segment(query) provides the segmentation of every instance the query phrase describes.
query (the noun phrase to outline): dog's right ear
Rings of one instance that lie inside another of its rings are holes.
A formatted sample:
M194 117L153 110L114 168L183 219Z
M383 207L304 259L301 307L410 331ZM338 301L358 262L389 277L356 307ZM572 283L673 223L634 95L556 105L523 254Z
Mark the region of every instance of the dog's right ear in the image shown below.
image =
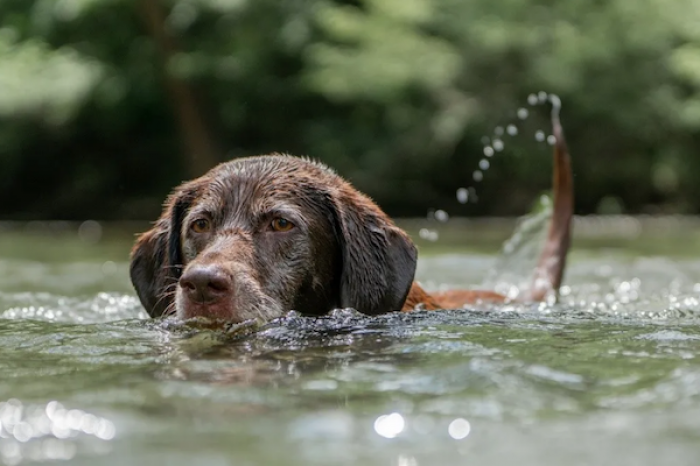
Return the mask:
M182 221L194 198L194 189L190 186L184 185L173 193L166 202L163 213L152 229L140 235L131 252L130 276L132 283L143 306L151 317L158 317L162 315L172 306L174 298L174 292L183 268L183 259L181 239Z
M407 234L396 226L373 201L347 185L343 188L336 189L332 197L333 213L335 220L338 240L342 254L342 269L340 279L340 290L339 303L342 308L351 308L368 315L376 315L402 309L413 282L417 261L417 249Z

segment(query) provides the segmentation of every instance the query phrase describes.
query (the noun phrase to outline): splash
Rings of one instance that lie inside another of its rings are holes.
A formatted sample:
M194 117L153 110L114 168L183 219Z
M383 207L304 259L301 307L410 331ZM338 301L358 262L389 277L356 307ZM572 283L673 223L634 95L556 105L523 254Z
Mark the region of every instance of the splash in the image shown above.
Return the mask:
M483 157L478 161L477 166L471 173L471 183L466 186L459 187L455 193L457 201L461 204L478 203L477 185L483 182L489 169L493 166L493 160L496 155L505 151L507 137L513 138L521 134L520 125L530 116L530 109L521 106L515 113L515 120L504 125L499 125L494 128L491 135L485 135L481 138ZM549 104L558 111L561 106L561 102L558 96L542 91L530 94L527 98L528 105L534 107ZM546 134L544 130L539 129L534 132L533 138L536 142L543 143L553 146L557 141L553 134ZM438 240L437 232L427 229L422 229L421 238L433 242ZM428 220L444 221L433 215L444 210L438 210L428 212Z
M472 180L476 183L483 181L486 173L493 163L488 160L497 154L504 151L506 147L505 136L515 137L521 133L518 124L528 119L530 115L530 110L525 107L521 107L516 112L516 121L504 125L499 125L495 127L491 136L482 136L483 153L485 157L479 160L477 169L472 172ZM562 105L558 96L541 91L542 92L530 94L526 100L531 107L540 106L548 103L557 109ZM477 202L477 196L468 194L475 191L475 186L459 187L456 194L458 202L465 204L468 202ZM545 142L550 145L554 145L556 141L555 135L548 135L542 130L537 129L534 134L534 139L538 142Z
M513 299L532 285L531 275L541 251L547 233L547 229L553 210L550 196L543 195L536 206L530 213L519 220L512 235L503 245L501 252L495 264L486 277L482 284L485 289L491 289Z
M503 245L502 253L496 265L488 274L482 285L488 289L492 289L513 299L520 296L522 292L532 288L532 271L538 264L538 259L542 254L548 227L554 212L551 197L542 196L532 212L519 221L513 234ZM485 174L492 165L492 160L497 152L503 152L506 144L503 139L506 135L513 137L521 133L516 121L504 125L495 126L493 135L482 137L484 158L479 160L477 169L472 172L474 184L483 181ZM561 101L558 96L541 91L528 96L527 101L530 106L551 105L553 119L558 121L558 115L561 108ZM458 188L456 194L459 203L477 202L475 184L471 186ZM555 145L558 140L554 134L547 134L539 128L534 134L535 141ZM530 116L530 110L524 106L516 111L517 120L524 121ZM440 210L428 215L444 222L449 217L446 212ZM437 241L437 235L431 235L431 241ZM428 235L421 234L422 239L428 239ZM441 213L442 219L438 218L437 212Z
M135 296L116 293L101 292L89 298L81 297L68 297L45 292L39 293L24 292L16 293L6 293L0 292L0 319L28 319L52 322L89 324L115 321L127 319L146 319L148 317Z

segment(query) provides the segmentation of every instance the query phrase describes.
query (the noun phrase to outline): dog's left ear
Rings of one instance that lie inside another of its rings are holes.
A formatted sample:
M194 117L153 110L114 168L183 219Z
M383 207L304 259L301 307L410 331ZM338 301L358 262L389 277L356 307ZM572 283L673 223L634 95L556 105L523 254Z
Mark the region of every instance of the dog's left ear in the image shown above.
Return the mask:
M132 283L143 306L151 317L160 317L171 305L174 298L173 291L179 279L183 265L182 249L180 238L183 218L193 199L193 189L188 189L188 185L183 185L174 192L166 201L163 213L152 229L142 234L138 239L131 252L130 276Z
M332 195L343 262L340 289L340 307L351 308L368 315L375 315L401 309L405 301L413 281L417 262L417 249L406 233L397 227L370 199L351 188L347 187Z

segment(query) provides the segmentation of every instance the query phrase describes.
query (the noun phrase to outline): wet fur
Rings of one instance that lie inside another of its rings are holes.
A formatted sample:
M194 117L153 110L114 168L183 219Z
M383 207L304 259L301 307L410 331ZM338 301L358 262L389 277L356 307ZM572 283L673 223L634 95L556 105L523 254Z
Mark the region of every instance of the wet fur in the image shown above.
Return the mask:
M211 316L239 321L251 318L271 319L292 308L306 314L321 315L335 308L355 308L371 315L402 308L414 276L417 252L411 240L371 201L326 167L305 159L282 154L238 159L220 165L202 177L181 186L166 201L163 214L154 227L139 238L132 252L131 278L143 305L152 317L174 312L183 316L181 288L176 284L185 268L197 263L222 263L234 278L238 291L231 306L235 315L221 315L210 311ZM186 230L192 219L204 212L210 214L215 231L205 237L193 238ZM271 233L264 229L275 214L282 214L297 226L292 233Z

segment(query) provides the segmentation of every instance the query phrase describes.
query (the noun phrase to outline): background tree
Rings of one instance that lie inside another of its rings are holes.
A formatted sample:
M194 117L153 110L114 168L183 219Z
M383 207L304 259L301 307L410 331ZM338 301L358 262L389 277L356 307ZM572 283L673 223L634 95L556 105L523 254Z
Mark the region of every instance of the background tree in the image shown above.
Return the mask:
M548 129L546 109L528 104L530 94L542 91L559 94L564 102L563 118L575 162L578 212L699 213L700 135L700 36L696 26L700 12L690 0L613 0L596 4L581 1L553 2L542 0L228 0L6 0L0 3L0 196L7 201L0 213L3 218L74 218L153 219L171 186L231 157L277 151L309 155L328 163L372 196L393 215L422 215L434 207L465 215L509 215L522 213L549 183L550 170L547 144L535 142L535 132ZM487 160L490 167L481 183L472 178L484 156L483 137L502 139L505 149ZM479 202L463 206L456 201L456 188L475 186ZM510 123L517 125L518 135L493 134ZM517 118L520 107L529 111L528 119Z

